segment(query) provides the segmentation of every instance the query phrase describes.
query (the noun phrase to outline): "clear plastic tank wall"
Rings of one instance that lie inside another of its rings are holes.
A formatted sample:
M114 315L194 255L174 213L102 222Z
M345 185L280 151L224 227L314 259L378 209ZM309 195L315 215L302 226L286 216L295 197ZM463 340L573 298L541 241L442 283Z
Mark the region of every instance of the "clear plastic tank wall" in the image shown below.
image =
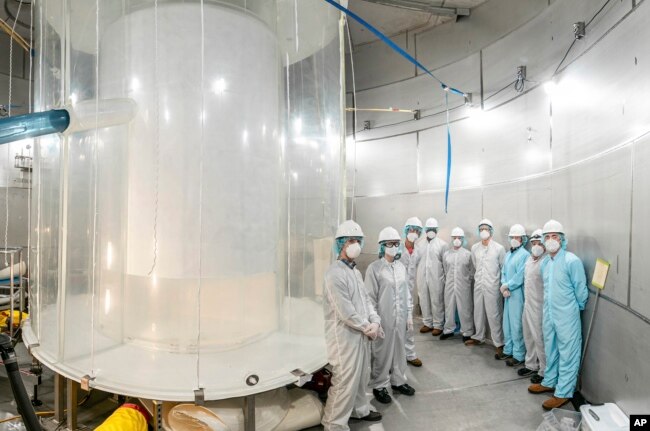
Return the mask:
M131 99L137 107L133 120L125 124L39 139L34 168L32 319L25 333L34 353L54 370L76 380L89 375L92 386L119 393L158 399L192 400L200 388L207 399L220 399L263 391L295 381L292 370L314 371L326 363L319 292L323 269L331 258L332 234L342 215L342 99L340 14L319 0L200 1L136 0L117 2L90 2L83 0L39 1L38 34L37 111L68 105L72 112L95 105L98 117L110 114L101 110L111 99Z
M570 249L583 259L590 280L597 257L612 262L603 299L599 304L585 365L583 383L586 397L596 402L616 402L630 415L650 406L650 369L646 363L650 352L650 286L647 275L649 232L646 226L650 213L650 117L650 50L650 2L611 2L587 27L586 37L576 42L558 74L556 91L549 96L541 84L550 78L573 39L572 23L589 20L603 4L571 0L544 3L492 0L472 10L472 17L418 34L407 45L422 63L436 68L436 74L451 85L473 93L475 103L480 101L481 57L486 112L472 111L462 106L462 100L450 97L453 159L449 213L443 213L446 164L446 132L443 95L428 76L413 76L413 68L397 64L402 60L373 44L359 47L354 56L357 77L369 77L357 81L357 104L361 107L421 108L422 119L414 122L409 115L359 113L358 124L371 121L370 131L357 131L357 143L348 144L348 178L353 178L353 154L356 150L355 218L369 235L363 257L366 262L376 258L373 237L387 224L401 226L408 216L437 217L442 227L441 237L448 240L450 231L457 224L466 230L470 245L477 241L476 223L485 216L496 223L496 240L505 243L509 225L522 222L530 232L552 217L562 221L567 231ZM517 65L527 65L528 82L524 93L516 93L511 85L497 95L493 95L514 80ZM593 294L582 320L586 326L593 310ZM521 22L511 23L510 7L520 12ZM377 64L382 64L389 79L380 73ZM399 174L386 176L386 169Z

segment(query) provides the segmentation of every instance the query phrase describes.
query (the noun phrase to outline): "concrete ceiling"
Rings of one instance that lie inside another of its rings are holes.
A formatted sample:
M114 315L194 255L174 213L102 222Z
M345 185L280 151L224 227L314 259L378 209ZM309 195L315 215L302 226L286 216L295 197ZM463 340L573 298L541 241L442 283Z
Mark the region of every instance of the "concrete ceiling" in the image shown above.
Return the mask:
M349 8L385 34L392 36L409 31L422 31L441 24L454 20L454 17L437 15L430 13L383 5L361 0L349 0ZM377 39L373 34L354 21L350 19L350 29L352 40L354 45L366 44ZM430 2L432 6L438 6L448 8L465 8L472 9L488 0L434 0Z

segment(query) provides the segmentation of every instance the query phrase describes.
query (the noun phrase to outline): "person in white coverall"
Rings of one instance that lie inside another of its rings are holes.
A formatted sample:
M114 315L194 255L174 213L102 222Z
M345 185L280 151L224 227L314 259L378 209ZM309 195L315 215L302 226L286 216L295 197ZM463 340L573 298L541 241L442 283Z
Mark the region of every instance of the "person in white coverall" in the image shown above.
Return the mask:
M525 270L524 293L525 297L523 319L523 332L526 349L525 367L518 370L519 376L531 376L531 383L542 383L546 361L544 346L542 323L543 319L544 288L541 270L541 263L545 255L545 251L541 229L536 229L530 237L531 249L531 255L526 262Z
M386 404L390 403L392 399L388 391L388 385L392 387L393 391L410 396L414 395L415 391L411 386L407 384L406 371L407 367L405 349L405 340L407 327L413 327L412 312L412 303L408 287L406 267L399 261L401 237L398 231L391 227L386 227L379 233L379 259L373 262L368 266L365 277L365 284L368 294L375 309L380 316L385 337L374 341L372 345L371 375L370 386L376 399L380 402Z
M452 248L446 252L443 258L443 266L445 274L445 289L444 296L446 320L443 333L439 338L443 340L452 337L456 327L455 315L458 310L461 327L460 329L463 337L463 342L469 341L474 333L473 312L472 284L474 269L471 254L467 249L463 247L466 243L464 231L457 226L451 231L452 243Z
M504 338L502 329L503 307L503 298L500 291L501 281L501 272L505 257L505 248L493 240L493 223L487 219L483 219L479 224L479 236L481 241L473 245L471 250L473 263L475 268L474 283L474 317L475 333L470 340L466 341L465 345L474 345L484 343L487 331L486 323L489 325L492 341L496 348L498 357L503 355Z
M404 228L404 243L405 247L402 251L400 260L407 269L407 281L413 305L417 296L415 277L416 270L415 265L415 245L419 238L423 230L423 226L421 220L416 217L411 217L406 222ZM418 357L415 350L414 332L412 327L407 330L405 346L407 363L418 368L422 366L422 362Z
M364 235L359 225L349 219L337 228L334 250L338 258L328 269L325 275L323 294L323 305L325 325L325 334L328 360L332 368L332 385L329 390L322 423L326 431L349 431L348 421L352 417L370 421L381 421L381 414L370 410L370 405L365 392L369 381L370 361L370 341L383 336L380 320L367 294L362 277L354 261L360 254Z
M444 311L444 272L442 266L442 257L449 247L445 241L437 237L438 223L436 219L430 217L425 223L425 239L416 244L416 282L420 305L422 312L423 325L420 330L421 334L431 331L433 336L440 335L443 331L444 320L445 316Z

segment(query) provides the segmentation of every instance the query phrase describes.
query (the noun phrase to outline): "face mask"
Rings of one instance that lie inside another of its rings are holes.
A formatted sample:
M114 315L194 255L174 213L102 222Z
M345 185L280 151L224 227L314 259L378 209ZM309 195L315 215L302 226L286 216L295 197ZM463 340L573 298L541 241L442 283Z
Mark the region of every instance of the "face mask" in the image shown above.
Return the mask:
M510 244L513 249L517 248L522 245L520 241L515 239L511 239Z
M454 239L453 241L453 245L456 247L460 247L462 245L462 241L459 239Z
M482 230L481 232L480 230L480 238L483 240L487 240L490 236L490 232L486 230Z
M538 257L542 255L544 252L544 250L542 246L540 245L534 245L531 249L532 254L534 257Z
M557 240L553 239L547 239L544 244L546 248L550 253L554 253L558 251L560 249L561 245Z
M436 232L434 231L428 231L427 234L426 233L428 239L434 239L436 236Z
M407 234L407 239L411 242L415 242L419 237L419 235L418 234L414 232L411 232Z
M385 250L385 254L389 256L394 257L398 254L399 247L389 247L391 248L386 247Z
M345 254L346 254L348 258L353 259L358 258L361 252L361 247L359 243L353 243L346 248Z

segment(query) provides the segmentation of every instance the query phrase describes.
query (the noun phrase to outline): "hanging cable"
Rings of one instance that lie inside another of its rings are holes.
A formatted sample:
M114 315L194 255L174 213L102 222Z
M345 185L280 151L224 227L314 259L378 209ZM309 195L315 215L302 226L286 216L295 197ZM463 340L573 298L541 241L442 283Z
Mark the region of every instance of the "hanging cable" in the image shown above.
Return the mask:
M356 85L354 65L353 54L353 46L349 23L346 14L345 19L345 23L348 39L348 43L350 54L351 75L352 81L352 101L353 109L352 114L353 130L352 130L354 149L353 172L352 186L351 207L351 213L350 218L354 219L355 196L356 190L356 165L357 145L356 140L357 120L356 89Z
M154 145L154 197L153 237L153 256L152 265L147 276L153 276L156 267L158 251L158 242L157 231L159 199L159 163L160 165L159 130L160 125L159 116L159 75L158 28L158 0L154 0L154 36L155 40L154 45L154 76L155 98L155 122Z

